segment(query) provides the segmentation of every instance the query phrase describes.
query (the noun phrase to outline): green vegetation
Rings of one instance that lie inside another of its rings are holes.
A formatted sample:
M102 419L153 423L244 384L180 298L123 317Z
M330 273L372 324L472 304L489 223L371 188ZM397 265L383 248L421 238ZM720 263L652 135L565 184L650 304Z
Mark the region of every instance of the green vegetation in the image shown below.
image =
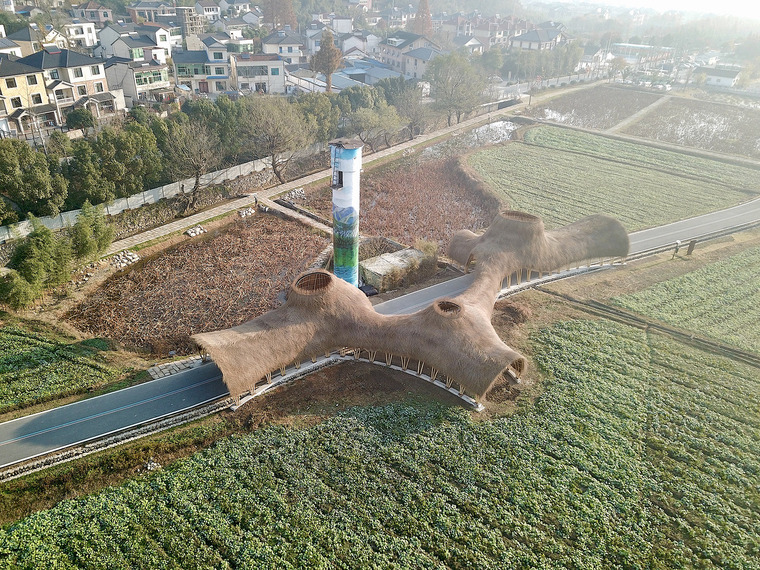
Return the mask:
M575 152L594 157L616 161L634 166L639 166L679 176L689 177L725 187L729 189L746 190L750 198L758 193L757 189L760 184L760 169L709 159L632 143L569 129L546 127L540 127L526 131L525 141L542 147L565 151Z
M477 151L469 157L469 162L483 178L511 207L541 216L548 227L557 227L594 213L604 213L617 217L630 232L735 205L755 196L760 176L760 171L605 138L566 130L543 127L527 134L526 139L535 144L510 143ZM706 175L714 168L718 174Z
M535 353L548 378L542 395L509 418L475 422L462 409L410 401L376 408L356 408L306 430L272 427L241 437L232 437L169 469L80 500L66 501L0 531L0 554L11 567L140 566L288 568L293 567L536 567L759 568L760 526L758 522L760 457L756 443L760 435L760 384L756 370L628 327L603 321L564 322L535 336Z
M757 308L760 303L760 291L757 284L760 280L760 248L752 248L733 256L673 279L653 285L642 291L614 299L615 304L660 320L669 324L711 337L739 348L760 353L760 322L757 317Z
M19 243L15 250L10 263L11 271L0 279L0 301L15 309L29 306L47 290L63 284L70 278L72 267L72 255L79 265L95 258L106 251L112 242L114 231L106 222L101 208L93 207L86 200L71 232L71 237L63 233L55 234L32 216L33 231Z
M0 330L0 413L59 397L82 392L116 378L118 371L108 365L98 352L104 345L93 342L76 343L69 340L61 340L43 332L35 332L20 324L4 324Z

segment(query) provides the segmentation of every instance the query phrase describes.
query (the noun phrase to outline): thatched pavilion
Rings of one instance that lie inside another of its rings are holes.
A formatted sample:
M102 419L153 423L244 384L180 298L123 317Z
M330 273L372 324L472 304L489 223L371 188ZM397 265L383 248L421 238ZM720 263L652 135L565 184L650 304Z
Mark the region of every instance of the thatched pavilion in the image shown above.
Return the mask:
M591 216L557 230L546 231L540 218L522 212L502 210L483 234L478 235L464 229L452 238L449 254L451 258L471 269L475 277L473 284L463 293L451 299L439 299L415 314L386 316L379 314L360 290L324 270L309 271L300 275L293 283L282 306L248 322L225 330L194 335L193 340L210 354L221 370L231 395L236 398L251 390L274 371L344 347L366 351L373 362L377 354L384 354L386 362L395 356L405 365L411 360L430 367L432 376L439 374L474 398L483 396L498 378L509 370L517 378L525 368L527 359L501 341L490 322L494 304L505 277L521 271L547 273L589 259L624 257L628 252L628 235L620 223L612 218L600 215Z

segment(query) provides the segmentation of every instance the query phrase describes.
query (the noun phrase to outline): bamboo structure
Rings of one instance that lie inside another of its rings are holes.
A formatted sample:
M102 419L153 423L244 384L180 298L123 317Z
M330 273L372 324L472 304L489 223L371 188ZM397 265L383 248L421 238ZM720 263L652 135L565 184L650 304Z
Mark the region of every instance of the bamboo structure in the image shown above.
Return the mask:
M211 355L223 373L223 379L233 397L246 393L273 371L324 353L349 346L369 353L384 352L389 365L395 355L406 369L410 360L430 363L432 379L439 373L445 377L447 386L457 383L462 391L478 399L485 394L497 379L510 370L518 379L526 367L526 358L501 341L490 322L495 300L505 278L526 269L546 273L578 261L628 255L628 234L620 223L608 216L591 216L557 230L546 231L540 218L522 212L502 210L483 234L477 235L466 230L458 232L452 239L449 254L452 259L472 267L475 278L471 286L457 297L437 300L415 314L386 316L376 312L367 298L359 289L323 270L306 271L294 280L282 306L244 324L224 330L197 334L191 338Z

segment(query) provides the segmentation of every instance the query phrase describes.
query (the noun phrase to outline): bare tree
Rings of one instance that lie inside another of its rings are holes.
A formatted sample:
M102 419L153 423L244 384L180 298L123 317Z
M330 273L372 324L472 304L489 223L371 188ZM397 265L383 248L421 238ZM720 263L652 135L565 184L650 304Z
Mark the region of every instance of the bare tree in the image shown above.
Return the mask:
M167 160L168 168L173 178L178 180L187 177L194 177L194 186L183 213L187 213L194 208L198 198L197 192L200 187L200 178L206 173L217 167L221 163L222 157L221 145L218 136L205 125L200 123L171 123L166 147L168 152Z
M240 132L242 137L253 145L256 156L268 158L273 172L281 183L285 182L284 173L295 152L313 142L313 133L297 106L280 97L268 96L252 96L240 100L243 107Z

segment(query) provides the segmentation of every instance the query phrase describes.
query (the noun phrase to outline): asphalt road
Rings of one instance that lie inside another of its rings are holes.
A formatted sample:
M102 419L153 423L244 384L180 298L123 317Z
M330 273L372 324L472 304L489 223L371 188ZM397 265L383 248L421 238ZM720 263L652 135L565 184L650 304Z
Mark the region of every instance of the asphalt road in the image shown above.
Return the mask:
M151 422L160 417L171 415L226 396L228 391L222 380L222 373L215 364L209 363L193 369L186 370L174 375L151 381L114 392L84 400L0 424L0 468L28 459L104 437L110 434Z
M228 392L221 379L221 372L212 362L174 375L0 424L0 468L61 449L101 438L107 435L144 424L200 405L227 396ZM710 234L760 220L760 199L729 209L630 234L631 255L676 243L676 239L684 242ZM472 282L472 275L465 275L375 306L379 313L387 315L412 313L425 307L438 298L455 296L465 290Z

